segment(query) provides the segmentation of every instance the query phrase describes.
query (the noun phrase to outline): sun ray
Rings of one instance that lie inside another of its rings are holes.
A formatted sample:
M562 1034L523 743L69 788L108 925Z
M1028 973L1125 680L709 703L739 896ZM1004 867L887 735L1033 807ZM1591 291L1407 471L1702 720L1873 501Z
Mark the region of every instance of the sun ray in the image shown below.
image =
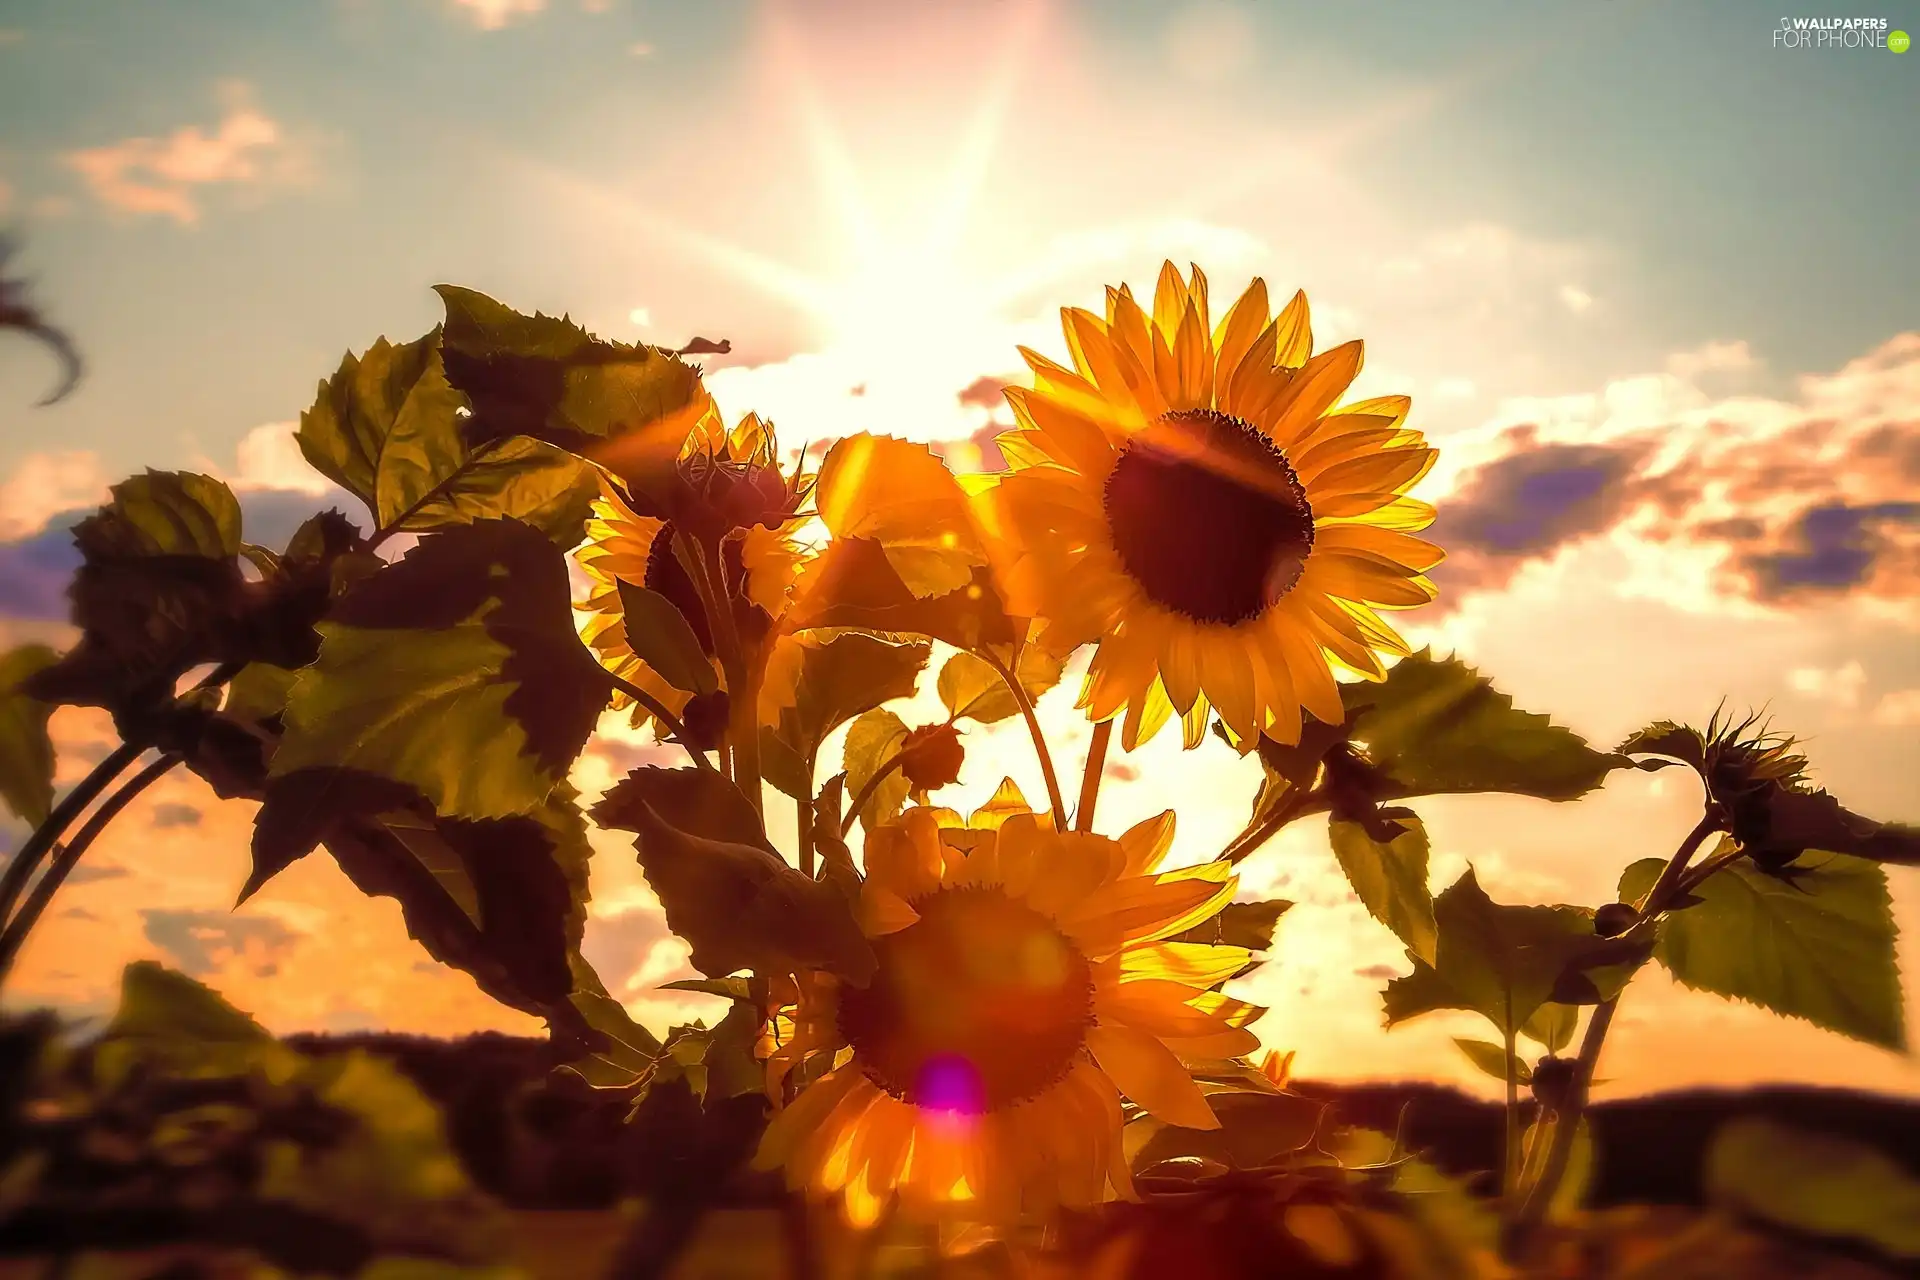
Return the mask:
M880 229L865 198L863 181L841 134L827 110L810 71L796 26L781 4L768 9L768 32L776 73L786 82L815 170L815 176L838 218L856 256L881 239Z
M930 252L949 256L959 244L1002 138L1009 109L1027 65L1028 58L1045 13L1044 5L1037 1L1012 5L999 59L972 114L948 172L945 189L925 237Z

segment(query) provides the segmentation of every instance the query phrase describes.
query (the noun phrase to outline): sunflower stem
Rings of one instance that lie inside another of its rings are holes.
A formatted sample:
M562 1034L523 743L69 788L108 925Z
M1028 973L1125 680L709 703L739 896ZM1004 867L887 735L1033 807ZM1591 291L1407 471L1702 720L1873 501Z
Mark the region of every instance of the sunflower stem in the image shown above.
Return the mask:
M1516 1067L1516 1034L1509 1017L1504 1032L1505 1070L1504 1129L1502 1179L1502 1197L1510 1202L1518 1193L1520 1131L1519 1127L1518 1086Z
M1320 792L1295 787L1264 816L1252 824L1229 844L1220 856L1228 862L1237 863L1254 853L1289 823L1308 812L1320 797Z
M1525 1199L1505 1234L1509 1255L1518 1256L1538 1230L1565 1175L1588 1098L1595 1068L1620 999L1619 995L1596 1006L1584 1034L1564 1104L1558 1108L1549 1149L1537 1179L1526 1190ZM1713 804L1680 844L1647 895L1636 907L1643 920L1660 914L1682 893L1686 868L1702 842L1722 826L1722 816ZM1723 862L1709 864L1717 870Z
M796 839L800 871L810 879L815 875L815 854L813 836L813 806L808 796L795 797Z
M864 783L860 791L853 799L842 819L840 835L843 841L850 832L862 809L871 798L883 780L903 766L907 753L903 750L896 753Z
M52 811L15 853L0 876L0 925L9 919L44 857L63 833L113 780L141 755L145 748L143 744L123 743L97 765Z
M1113 719L1107 719L1094 724L1088 751L1075 818L1075 830L1084 833L1092 832L1097 799L1103 776L1106 755L1113 729Z
M694 583L706 610L727 683L732 782L745 794L757 817L763 813L759 747L758 694L759 672L742 645L727 586L720 542L702 546L689 540L682 543L691 554L683 558L692 562ZM676 529L676 538L685 537Z
M685 749L699 767L713 772L714 767L703 751L698 749L688 740L684 724L659 700L642 688L617 675L608 673L613 686L644 708L664 726L671 737Z
M1056 831L1064 833L1068 828L1062 792L1049 748L1040 725L1032 698L1011 669L989 650L983 649L977 654L1001 675L1024 718L1037 753L1052 810L1052 817Z
M84 853L121 811L146 788L182 761L180 755L164 754L128 781L98 807L71 842L59 847L52 862L16 915L0 934L0 983L4 980L19 952L49 903Z

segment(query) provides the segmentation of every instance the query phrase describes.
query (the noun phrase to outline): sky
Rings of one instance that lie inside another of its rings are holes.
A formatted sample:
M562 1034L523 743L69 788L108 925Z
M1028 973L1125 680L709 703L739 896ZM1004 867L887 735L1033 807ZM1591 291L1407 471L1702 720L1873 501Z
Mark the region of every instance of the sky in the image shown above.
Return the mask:
M1773 47L1780 15L1742 3L1299 5L1272 0L643 3L639 0L0 1L0 226L19 231L39 299L86 352L87 379L65 402L34 408L55 373L42 349L0 334L0 643L63 642L67 531L119 477L145 467L202 469L242 490L250 537L271 541L330 498L291 445L292 423L345 351L419 335L439 318L432 284L454 281L629 342L727 338L707 382L730 415L757 409L792 443L872 429L937 443L961 466L1005 415L993 390L1019 377L1018 342L1061 356L1057 308L1099 305L1105 283L1148 289L1163 257L1200 263L1223 298L1260 274L1276 292L1309 291L1320 345L1364 336L1369 359L1354 394L1408 393L1443 459L1421 494L1441 505L1442 603L1406 618L1409 635L1478 664L1519 700L1607 746L1651 719L1705 720L1723 696L1805 738L1817 780L1870 816L1920 822L1920 260L1913 241L1920 53ZM535 1030L410 943L393 902L361 898L323 856L300 862L237 912L252 808L173 775L132 806L68 886L12 976L8 1000L99 1013L128 961L151 956L206 978L276 1029ZM1483 1089L1449 1041L1480 1032L1464 1014L1382 1029L1376 989L1407 962L1346 891L1320 829L1303 823L1245 866L1245 894L1298 899L1249 995L1272 1007L1259 1031L1320 1078L1435 1078ZM1627 862L1669 852L1697 815L1698 789L1669 773L1620 777L1577 805L1478 797L1425 802L1438 889L1470 865L1503 901L1600 903ZM1920 1092L1920 1063L1647 976L1624 1001L1601 1073L1613 1092L1779 1079ZM1109 770L1103 826L1183 803L1176 857L1197 861L1239 829L1255 781L1248 763L1165 736ZM692 1007L656 987L688 972L622 837L599 841L587 951L612 988L655 1025ZM1042 795L1025 742L1004 725L973 733L956 807L983 800L1004 773ZM574 776L589 795L659 753L608 718ZM64 710L53 722L66 784L110 748L104 717ZM1920 983L1920 871L1892 874L1910 1001ZM1085 748L1070 680L1041 707L1072 759ZM1920 4L1888 3L1871 14L1920 30Z

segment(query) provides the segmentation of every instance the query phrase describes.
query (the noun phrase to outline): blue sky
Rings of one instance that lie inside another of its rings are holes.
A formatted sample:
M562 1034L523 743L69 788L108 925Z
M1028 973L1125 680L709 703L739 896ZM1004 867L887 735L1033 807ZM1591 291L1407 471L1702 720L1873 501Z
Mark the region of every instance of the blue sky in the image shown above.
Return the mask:
M1777 710L1848 804L1912 822L1920 717L1920 256L1915 246L1920 53L1771 47L1780 12L1743 3L1284 4L1275 0L644 3L639 0L0 0L0 224L21 230L39 297L88 355L88 379L57 407L31 407L53 375L44 352L0 334L0 641L64 638L56 607L64 528L117 477L144 466L207 468L243 487L250 512L279 523L325 499L301 476L286 433L343 352L435 323L434 282L463 282L527 309L566 310L607 336L676 344L696 334L733 340L708 381L729 412L769 412L791 442L869 428L954 443L998 421L961 391L1017 372L1016 341L1060 354L1054 308L1098 304L1103 283L1148 285L1163 256L1200 261L1226 296L1260 273L1279 293L1308 289L1322 340L1367 337L1361 395L1405 391L1445 453L1434 484L1450 554L1444 606L1409 630L1487 666L1520 698L1605 741L1663 715L1703 720L1720 694ZM246 813L173 782L154 792L170 816L130 836L127 874L71 888L78 915L54 922L19 974L28 994L85 1007L129 957L186 955L243 999L270 967L276 1026L508 1026L465 981L422 962L385 904L363 903L318 859L220 926L243 862ZM1457 1074L1444 1024L1381 1034L1372 993L1400 952L1348 902L1324 847L1303 833L1258 874L1304 902L1265 998L1311 1074ZM1473 859L1485 883L1514 900L1596 900L1624 861L1671 844L1691 797L1630 778L1589 805L1439 809L1437 885ZM1920 1092L1920 1067L1668 989L1623 1018L1617 1078L1633 1088L1727 1074L1853 1075ZM596 863L596 955L639 1004L680 962L624 853ZM1245 779L1211 756L1173 753L1115 792L1115 818L1179 791L1222 798L1181 819L1194 854L1243 812ZM579 782L589 791L644 750L609 730ZM1920 4L1794 7L1789 14L1871 15L1920 33ZM345 994L328 959L346 944L377 960ZM105 727L63 712L63 751L80 760ZM1903 872L1895 891L1909 936L1920 929L1920 884ZM989 735L977 759L1015 761L1017 748Z

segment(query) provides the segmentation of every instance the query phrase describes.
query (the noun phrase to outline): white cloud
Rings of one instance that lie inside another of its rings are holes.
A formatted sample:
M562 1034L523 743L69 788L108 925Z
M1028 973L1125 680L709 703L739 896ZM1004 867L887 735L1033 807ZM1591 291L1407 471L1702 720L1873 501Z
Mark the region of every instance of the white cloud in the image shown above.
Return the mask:
M1893 727L1909 727L1920 726L1920 687L1887 692L1880 698L1874 708L1871 718L1874 724Z
M327 492L333 485L307 463L295 439L296 421L267 423L254 428L240 440L236 451L237 471L228 478L236 488L293 490L319 495Z
M515 22L538 14L546 8L546 0L452 0L454 7L483 31L499 30Z
M1594 298L1590 293L1580 287L1570 284L1563 284L1559 289L1557 295L1565 307L1576 314L1584 313L1594 304Z
M81 175L93 196L108 208L127 214L165 216L185 225L199 221L202 211L199 197L209 188L259 188L303 181L310 175L310 158L306 146L291 138L284 126L258 108L247 85L235 82L220 87L226 113L210 131L195 125L184 126L163 138L140 136L64 154L63 163Z
M1440 379L1433 386L1432 394L1439 399L1467 399L1477 395L1477 387L1473 379L1455 376Z
M1694 378L1704 373L1721 372L1729 373L1750 371L1758 367L1759 363L1745 340L1709 342L1696 349L1671 355L1667 361L1667 371L1681 378Z
M1787 686L1795 692L1816 700L1831 702L1842 708L1852 708L1858 705L1867 677L1861 663L1856 660L1837 668L1802 667L1791 670L1787 676Z
M630 56L636 58L648 58L654 55L656 48L652 43L644 41L636 41L629 45L627 51Z
M635 325L644 327L650 325L651 321L649 309L645 307L636 307L631 309L628 315L629 322Z
M27 454L0 487L0 542L28 536L43 528L48 519L63 512L104 502L107 498L109 482L96 454L89 451Z

